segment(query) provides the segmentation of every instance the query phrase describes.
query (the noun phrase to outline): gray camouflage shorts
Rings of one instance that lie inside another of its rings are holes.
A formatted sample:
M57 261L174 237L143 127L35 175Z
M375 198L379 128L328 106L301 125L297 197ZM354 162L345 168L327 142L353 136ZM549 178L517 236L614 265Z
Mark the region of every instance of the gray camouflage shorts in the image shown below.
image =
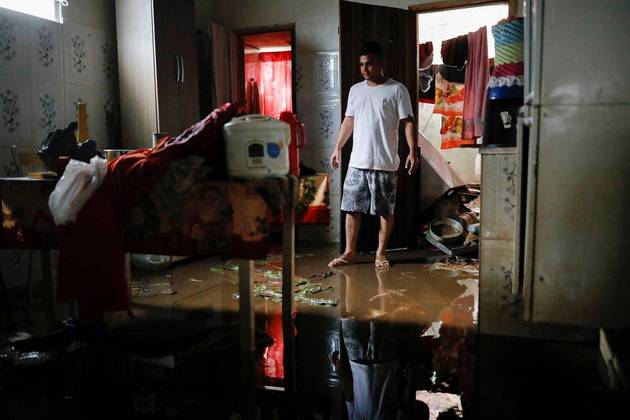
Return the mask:
M349 167L346 176L343 189L343 195L341 205L341 210L354 213L362 213L380 216L381 215L393 215L396 201L397 179L397 172L381 171Z

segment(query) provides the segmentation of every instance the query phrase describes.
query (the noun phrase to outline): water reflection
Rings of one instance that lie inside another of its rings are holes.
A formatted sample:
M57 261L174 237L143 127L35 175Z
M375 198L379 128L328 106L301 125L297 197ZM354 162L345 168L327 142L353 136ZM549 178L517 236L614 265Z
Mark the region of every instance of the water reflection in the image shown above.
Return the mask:
M341 393L349 419L368 418L372 419L415 418L419 409L416 400L416 390L459 392L469 386L469 378L462 378L462 372L467 373L468 360L465 339L476 328L478 301L478 277L476 264L455 266L443 265L400 264L389 270L375 271L372 264L360 264L337 269L331 281L333 293L340 300L337 308L316 308L298 305L296 319L296 360L299 392L303 395L319 395L323 397L332 392ZM264 367L267 383L275 383L282 378L282 333L279 313L271 311L266 317L268 333L273 336L275 343L265 354Z

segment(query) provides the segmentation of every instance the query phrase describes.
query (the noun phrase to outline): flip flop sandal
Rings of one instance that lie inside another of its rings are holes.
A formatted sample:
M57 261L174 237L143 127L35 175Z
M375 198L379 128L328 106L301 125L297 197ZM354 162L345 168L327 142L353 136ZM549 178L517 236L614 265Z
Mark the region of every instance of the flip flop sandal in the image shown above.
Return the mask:
M332 268L337 267L354 264L355 262L354 260L350 260L344 257L338 257L333 259L333 260L329 262L328 266Z
M375 260L375 268L378 269L388 269L390 268L390 264L388 260L384 259L386 260Z

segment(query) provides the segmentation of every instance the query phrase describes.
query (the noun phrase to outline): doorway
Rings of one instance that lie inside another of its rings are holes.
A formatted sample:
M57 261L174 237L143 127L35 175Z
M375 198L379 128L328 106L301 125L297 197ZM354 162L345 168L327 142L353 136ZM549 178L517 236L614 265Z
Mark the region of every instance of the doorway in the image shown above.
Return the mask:
M415 177L409 177L400 169L394 229L389 244L390 249L413 247L417 244L423 221L420 216L428 209L428 200L433 202L449 189L441 189L440 178L448 178L444 185L451 187L472 184L478 187L480 180L480 162L478 141L447 150L442 148L442 120L433 113L433 105L422 104L419 74L420 65L419 46L422 42L435 41L435 59L428 64L434 66L441 64L440 45L442 41L474 31L485 25L488 29L488 40L493 38L489 28L503 18L516 14L517 2L513 0L506 1L486 0L462 0L430 3L411 7L407 10L381 6L368 5L346 1L340 3L340 42L342 101L342 109L346 108L348 91L352 85L360 80L358 66L358 50L366 40L375 40L385 47L385 58L388 75L408 87L412 102L417 101L416 115L417 127L426 136L420 136L421 151L431 146L432 161L441 160L435 168L423 164ZM360 252L375 251L377 243L378 220L368 217L364 219L358 242ZM346 175L352 141L352 137L342 152L342 182ZM399 155L403 161L408 151L404 137L400 135L399 146ZM344 218L342 213L341 218L340 247L343 251L345 245ZM434 194L427 194L427 183L439 185Z
M246 112L250 114L262 114L276 119L280 113L285 111L294 112L295 108L294 75L295 64L294 33L293 28L283 30L259 31L242 35Z

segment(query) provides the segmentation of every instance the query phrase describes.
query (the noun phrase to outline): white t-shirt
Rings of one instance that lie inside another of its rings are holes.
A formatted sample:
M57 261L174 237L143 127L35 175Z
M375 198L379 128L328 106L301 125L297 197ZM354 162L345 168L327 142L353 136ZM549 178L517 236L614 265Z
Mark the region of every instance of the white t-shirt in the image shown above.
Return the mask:
M349 94L348 103L345 115L354 118L353 139L353 146L349 166L354 168L390 171L397 171L401 160L398 155L398 132L399 120L414 116L408 91L404 85L390 78L383 83L372 87L365 81L356 84L351 87Z

